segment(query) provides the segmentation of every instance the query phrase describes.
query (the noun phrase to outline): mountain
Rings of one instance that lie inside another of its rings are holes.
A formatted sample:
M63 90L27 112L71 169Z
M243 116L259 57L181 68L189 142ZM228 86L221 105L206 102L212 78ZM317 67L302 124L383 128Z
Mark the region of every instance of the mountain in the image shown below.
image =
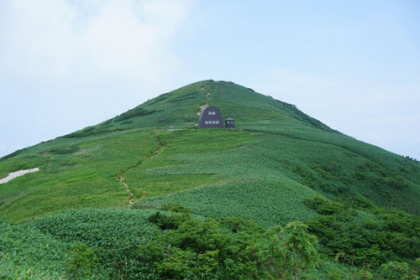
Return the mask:
M278 212L282 213L274 219L263 218L265 224L283 222L292 218L304 219L312 213L301 203L304 199L321 193L328 197L339 197L350 200L356 197L364 197L383 207L396 207L415 214L419 214L420 180L419 165L415 162L344 135L303 113L294 106L257 93L250 89L228 82L202 81L159 96L116 117L97 125L73 133L14 153L0 160L0 177L5 177L9 172L39 167L40 171L15 179L0 187L0 216L10 221L17 222L67 209L90 207L110 207L127 205L131 191L135 200L158 201L190 201L199 213L206 214L218 212L222 215L240 214L240 208L255 209L255 215L259 216L262 208L266 208L263 212L269 217ZM231 117L235 118L237 130L197 130L196 125L201 106L210 105L218 107L225 118ZM222 211L226 205L237 210ZM206 201L201 201L202 193L206 193ZM161 195L174 194L169 198ZM252 218L251 212L244 217Z
M18 246L26 258L24 246L25 234L32 236L37 249L33 252L45 252L44 241L52 248L68 248L73 240L84 240L95 248L97 254L103 250L87 240L98 240L98 234L111 227L116 237L121 230L128 235L146 231L150 236L155 234L145 217L163 205L179 205L188 209L194 217L226 219L233 216L250 220L265 228L278 224L283 225L296 220L308 223L310 231L319 237L329 259L340 251L352 250L340 246L356 240L373 240L367 245L351 244L364 252L380 241L374 240L377 231L394 230L384 240L399 234L399 243L387 251L380 246L378 256L367 260L378 265L393 257L410 261L419 251L419 245L413 232L418 224L420 193L420 166L418 162L389 152L345 135L298 110L295 106L258 93L251 89L229 82L207 80L195 83L159 96L107 121L43 143L18 151L0 159L0 178L6 177L10 172L38 168L40 170L14 179L0 186L0 216L4 229L17 243L1 241L15 251ZM236 129L196 129L200 110L210 105L219 108L224 118L231 117L235 119ZM350 237L360 228L360 232L369 230L370 237ZM58 257L47 252L45 267ZM111 208L142 209L137 212L128 212ZM328 241L326 230L335 228ZM333 221L338 224L320 227ZM332 244L335 235L340 241ZM73 210L91 207L92 210ZM365 256L376 255L370 251ZM21 224L13 227L9 223ZM105 260L108 253L102 253ZM360 258L360 264L367 259Z

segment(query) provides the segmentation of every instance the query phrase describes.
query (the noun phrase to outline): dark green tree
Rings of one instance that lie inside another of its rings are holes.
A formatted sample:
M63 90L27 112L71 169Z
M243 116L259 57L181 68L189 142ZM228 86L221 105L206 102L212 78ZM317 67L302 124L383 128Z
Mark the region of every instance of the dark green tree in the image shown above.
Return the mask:
M291 279L289 278L299 279L300 272L318 266L319 256L317 250L318 245L316 237L307 233L307 226L301 222L295 221L288 224L283 228L280 226L271 227L266 233L264 237L256 245L256 252L260 268L272 279Z

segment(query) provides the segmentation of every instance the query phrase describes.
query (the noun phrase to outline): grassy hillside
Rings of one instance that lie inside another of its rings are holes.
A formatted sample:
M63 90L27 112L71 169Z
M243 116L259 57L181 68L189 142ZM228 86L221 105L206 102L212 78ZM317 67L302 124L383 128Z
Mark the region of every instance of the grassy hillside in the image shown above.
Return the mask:
M362 268L366 262L378 268L390 260L413 262L420 254L419 235L420 163L357 140L336 131L300 111L294 106L257 93L250 89L228 82L202 81L162 95L100 124L16 152L0 159L0 179L14 171L39 167L41 171L24 175L0 186L0 215L2 235L0 239L0 268L14 277L28 277L28 268L34 279L56 279L69 273L69 263L64 261L80 250L100 263L85 279L131 278L151 276L143 279L161 279L164 272L155 270L138 259L138 246L157 246L156 236L165 236L165 230L160 231L147 217L165 209L165 205L178 205L190 209L194 224L213 216L219 228L233 217L245 218L247 227L269 227L275 225L284 225L297 220L309 224L309 230L319 237L324 258L318 279L339 279L328 275L335 271L353 271L348 266L332 261L337 254L353 254L356 259L351 261ZM217 106L225 118L232 117L236 120L236 129L196 129L200 108L208 105ZM257 239L262 237L247 236L247 242ZM25 247L26 239L32 245L28 252ZM111 246L116 241L119 248Z
M225 216L233 214L251 218L259 216L263 224L283 223L293 218L305 219L313 216L313 212L304 207L302 201L319 193L331 198L337 197L351 201L354 197L363 196L383 207L396 207L418 215L419 208L417 202L420 195L420 169L417 163L341 134L304 114L292 105L281 102L229 82L202 81L162 95L108 121L44 143L19 151L0 160L0 175L6 176L8 172L29 168L40 167L41 171L15 179L0 187L0 216L8 221L17 222L66 209L90 207L127 206L131 191L138 203L174 201L186 203L200 214ZM219 107L224 117L235 117L237 130L195 130L200 105L210 104ZM237 208L254 209L243 213Z

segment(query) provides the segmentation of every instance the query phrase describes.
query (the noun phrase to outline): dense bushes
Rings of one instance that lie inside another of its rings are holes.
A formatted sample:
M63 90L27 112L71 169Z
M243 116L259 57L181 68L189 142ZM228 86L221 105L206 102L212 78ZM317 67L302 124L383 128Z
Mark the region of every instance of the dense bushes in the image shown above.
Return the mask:
M38 229L26 224L17 226L13 226L0 220L0 279L57 279L65 274L64 265L65 267L64 252L67 249L65 244L56 240L50 236L42 234Z
M306 201L305 204L322 215L309 221L308 222L310 232L318 236L322 246L321 252L331 257L338 256L341 261L348 262L360 266L368 264L375 268L385 263L390 260L395 260L411 262L420 256L420 235L418 231L420 224L419 218L408 214L399 210L387 210L375 207L372 208L372 204L360 199L366 212L348 207L342 202L328 200L321 197L316 197Z
M367 183L373 187L388 187L399 190L405 188L409 186L409 182L402 176L397 174L386 169L377 164L371 163L368 162L362 165L357 166L356 173L356 178L361 181Z
M103 210L85 209L87 210L70 211L46 217L34 221L30 224L46 236L50 236L68 246L65 251L67 256L66 265L67 277L78 279L83 276L93 280L96 276L100 279L134 279L141 276L145 266L136 260L138 246L149 243L159 231L157 227L147 222L147 218L152 212L148 210L134 211L111 209Z
M382 276L384 280L385 279L415 280L418 279L418 273L420 270L420 258L418 258L415 262L414 267L410 267L407 263L394 261L391 261L381 266L381 271L380 276Z
M80 150L80 149L78 146L74 145L72 146L68 146L64 147L54 148L48 149L40 153L43 154L48 154L48 153L61 155L72 154Z
M135 108L130 110L118 116L114 119L117 122L121 122L131 118L142 116L146 116L152 114L156 112L156 110L149 110L142 107L137 107Z
M255 224L254 222L239 218L231 218L221 221L213 219L200 220L192 219L187 213L174 213L170 215L160 212L151 215L148 220L161 228L163 233L159 238L150 243L140 246L138 257L139 262L150 264L149 271L157 271L162 279L289 279L293 277L297 280L302 271L315 267L318 260L316 238L306 232L306 226L299 222L293 222L284 227L276 226L267 230Z
M237 217L222 219L191 217L190 210L178 205L164 205L159 207L159 211L147 209L137 210L86 210L70 211L35 220L26 224L12 226L5 223L0 223L0 276L4 278L60 279L305 279L309 277L317 279L416 279L420 262L419 255L418 221L412 216L400 211L369 208L369 213L347 207L344 203L318 197L305 203L324 214L309 221L309 227L298 221L292 222L283 227L279 226L265 228L252 221ZM334 256L339 262L331 266ZM308 234L307 229L318 236ZM318 237L322 246L318 247ZM321 263L320 270L315 268Z
M344 204L340 202L336 201L328 200L325 198L320 196L318 197L313 197L315 198L305 200L304 203L310 208L315 210L320 214L327 215L336 214L341 212L344 211Z
M86 245L82 243L76 243L71 246L67 252L68 256L67 267L66 271L69 279L79 279L84 276L88 276L91 275L94 268L96 264L97 258L94 251Z
M14 226L2 224L0 240L0 270L8 273L1 276L31 276L31 279L261 279L295 279L318 264L317 245L315 237L307 233L305 225L299 222L293 222L284 227L278 226L266 229L251 221L240 218L228 218L223 220L191 218L190 210L178 205L162 205L159 212L147 209L137 210L97 210L91 209L65 212L35 220L27 224Z

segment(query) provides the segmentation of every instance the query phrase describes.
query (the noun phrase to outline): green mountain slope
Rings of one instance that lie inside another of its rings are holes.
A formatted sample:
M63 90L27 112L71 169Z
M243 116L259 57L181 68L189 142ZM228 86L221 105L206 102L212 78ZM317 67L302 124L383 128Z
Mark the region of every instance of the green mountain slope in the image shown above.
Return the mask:
M300 111L294 106L257 93L250 89L228 82L217 82L209 80L192 84L162 95L100 124L16 152L0 159L0 179L10 172L38 167L40 171L24 175L0 185L0 278L13 279L237 279L237 273L245 273L244 279L267 279L270 270L255 264L255 254L243 255L250 246L260 246L263 231L273 225L285 225L292 221L302 221L308 224L310 232L317 235L323 260L319 269L306 272L314 279L355 279L370 272L364 268L372 266L375 279L401 279L419 273L414 260L420 256L419 226L420 164L337 132ZM235 117L236 129L196 129L199 111L207 105L217 106L225 118ZM176 238L193 239L210 241L207 249L194 252ZM174 230L179 226L180 232L168 231L162 225ZM245 268L255 268L253 277ZM388 271L389 278L383 278L383 271ZM341 262L334 261L335 256L341 256ZM235 257L225 262L230 253ZM356 267L346 266L351 261Z
M418 202L420 195L420 169L417 163L341 134L299 111L295 106L275 100L238 85L228 82L202 81L160 96L101 124L16 152L0 160L0 178L15 170L39 167L41 171L20 177L0 186L0 216L9 221L17 222L67 209L90 207L110 207L127 205L130 197L138 204L173 202L186 204L199 214L225 216L235 215L255 219L266 225L285 222L292 219L306 220L315 214L301 203L306 198L321 194L331 198L340 198L349 201L357 197L364 197L383 207L396 207L415 214L419 212ZM218 106L225 117L235 117L237 130L199 130L195 128L200 108L204 105Z

